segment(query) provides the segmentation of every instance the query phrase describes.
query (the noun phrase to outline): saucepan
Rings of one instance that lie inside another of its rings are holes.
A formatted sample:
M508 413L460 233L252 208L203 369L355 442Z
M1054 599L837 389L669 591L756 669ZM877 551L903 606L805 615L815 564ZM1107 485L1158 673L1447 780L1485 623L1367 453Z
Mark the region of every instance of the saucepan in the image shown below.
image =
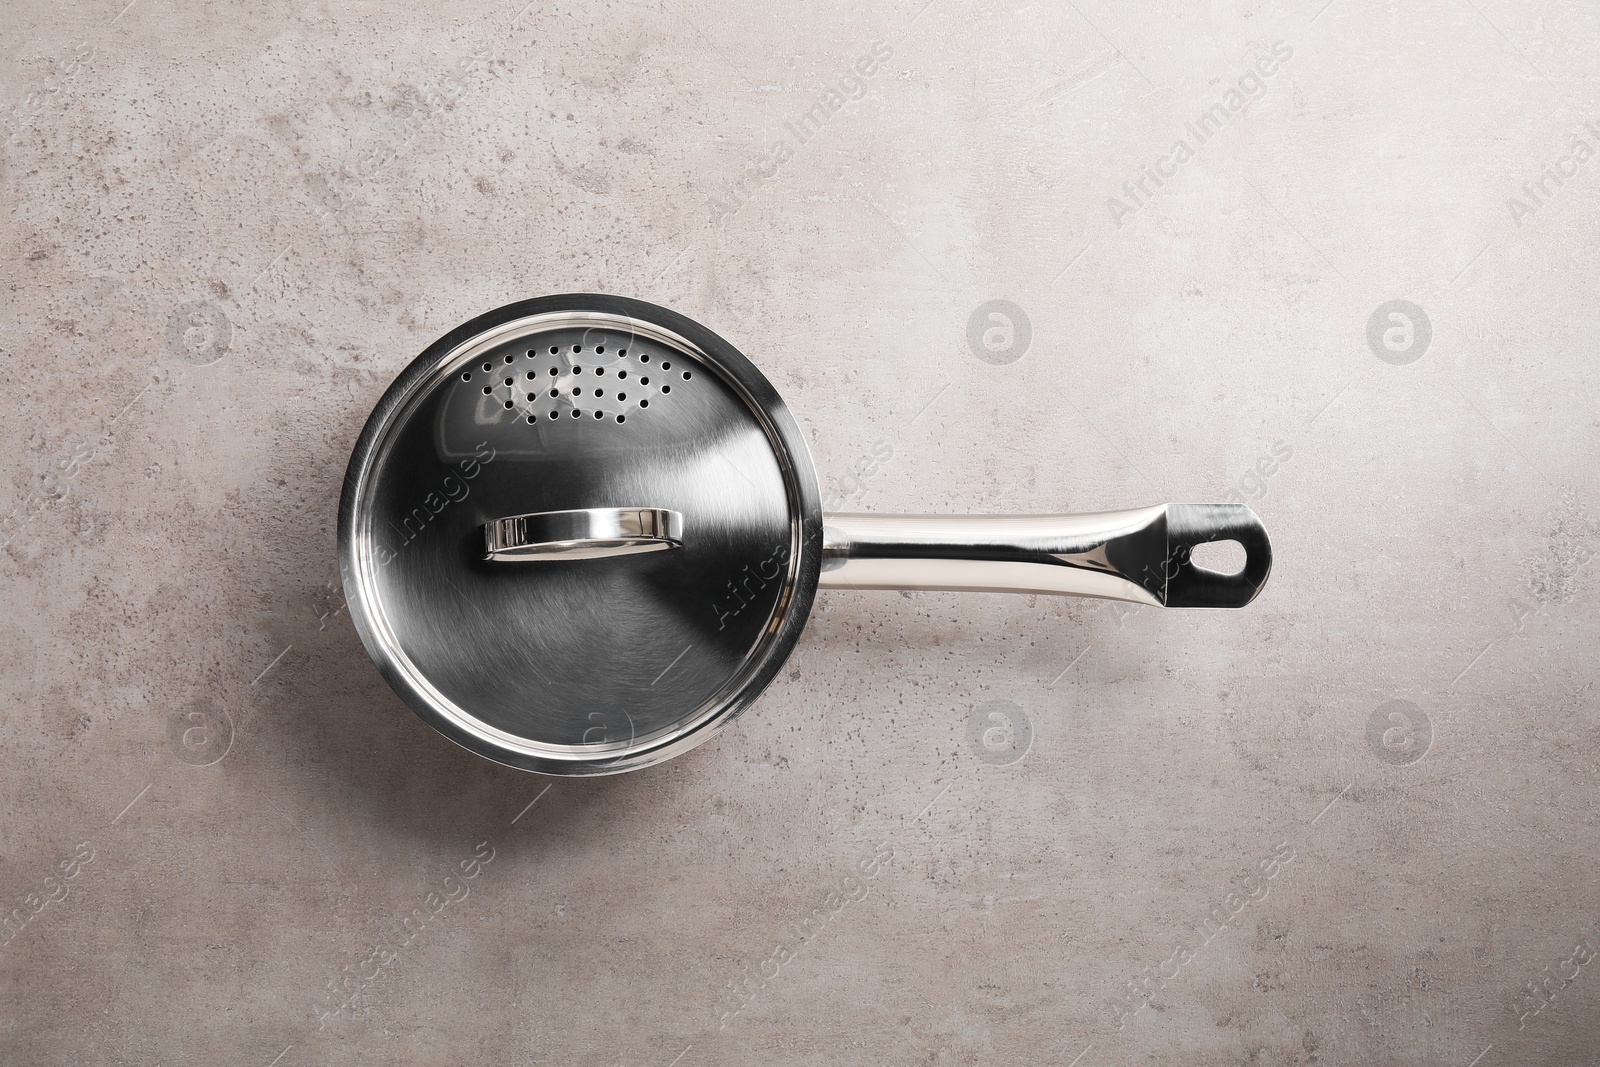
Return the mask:
M1242 608L1259 593L1272 565L1268 537L1256 514L1241 504L1167 504L1092 514L926 516L823 513L815 470L801 432L777 391L755 366L723 338L682 315L639 300L600 295L560 295L512 303L450 330L405 369L378 403L353 450L340 504L338 538L341 573L351 619L385 680L426 722L465 748L506 765L551 775L603 775L656 764L702 743L755 702L795 647L819 589L968 590L1096 597L1164 607ZM1244 547L1245 563L1235 575L1205 569L1190 558L1197 544L1232 540Z

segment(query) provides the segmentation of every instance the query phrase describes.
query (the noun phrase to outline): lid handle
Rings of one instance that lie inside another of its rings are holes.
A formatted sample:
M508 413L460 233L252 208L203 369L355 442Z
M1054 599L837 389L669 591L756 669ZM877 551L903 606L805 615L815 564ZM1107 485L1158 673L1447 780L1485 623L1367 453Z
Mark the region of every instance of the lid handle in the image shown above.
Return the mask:
M486 561L515 562L589 559L656 551L681 547L683 535L683 514L666 508L597 508L524 514L500 518L483 525Z

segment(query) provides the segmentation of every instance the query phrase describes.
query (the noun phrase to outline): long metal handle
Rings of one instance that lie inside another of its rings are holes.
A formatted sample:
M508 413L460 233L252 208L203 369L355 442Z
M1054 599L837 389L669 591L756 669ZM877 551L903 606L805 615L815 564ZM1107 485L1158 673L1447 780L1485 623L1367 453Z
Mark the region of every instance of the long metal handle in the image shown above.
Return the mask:
M1166 607L1241 607L1253 600L1267 579L1271 565L1270 541L1258 517L1243 504L1167 504L1131 510L1077 515L1011 516L920 516L850 513L824 516L823 588L946 590L1036 593L1103 598ZM1229 539L1242 544L1247 560L1239 573L1228 575L1196 566L1189 556L1196 545Z

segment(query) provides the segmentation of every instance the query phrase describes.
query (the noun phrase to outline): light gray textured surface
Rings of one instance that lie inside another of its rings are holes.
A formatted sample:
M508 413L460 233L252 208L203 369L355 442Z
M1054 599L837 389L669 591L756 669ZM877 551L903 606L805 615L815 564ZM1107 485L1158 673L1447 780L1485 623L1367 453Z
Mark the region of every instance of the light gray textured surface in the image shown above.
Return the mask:
M0 421L4 489L0 834L0 1062L158 1065L1066 1063L1572 1065L1600 1051L1596 794L1596 213L1600 23L1589 4L1456 0L1187 4L913 2L754 10L739 4L202 5L9 2L0 31L0 346L13 397ZM343 467L366 413L396 372L451 325L521 296L587 289L649 298L706 322L765 369L807 429L826 490L843 509L1053 511L1243 497L1273 531L1277 568L1265 595L1244 612L1166 612L993 595L825 593L789 669L751 715L671 765L611 780L549 782L479 761L430 732L381 683L339 607L332 530ZM1026 352L997 365L968 346L969 316L991 299L1014 301L1032 325ZM1032 747L1012 763L968 738L968 716L996 700L1027 716ZM1420 304L1432 326L1426 350L1401 321L1368 319L1392 299ZM833 86L858 93L803 142L791 129ZM1180 165L1169 150L1218 101L1220 130Z

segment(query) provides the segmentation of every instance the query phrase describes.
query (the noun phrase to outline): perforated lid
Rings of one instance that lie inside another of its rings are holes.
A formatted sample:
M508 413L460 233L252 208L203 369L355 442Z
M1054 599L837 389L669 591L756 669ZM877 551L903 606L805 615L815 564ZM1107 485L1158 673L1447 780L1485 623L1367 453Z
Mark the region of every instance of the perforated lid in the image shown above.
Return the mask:
M419 714L462 745L504 763L548 773L596 775L654 763L695 745L749 704L776 672L801 632L820 569L821 511L812 465L798 429L770 383L731 345L689 320L654 305L615 297L566 295L510 305L452 331L411 364L377 406L353 453L340 510L341 565L353 621L385 677ZM539 515L592 511L612 523L617 515L676 516L677 536L594 553L486 552L486 528L504 518L534 516L537 521L501 524L498 532L572 527L571 519Z

